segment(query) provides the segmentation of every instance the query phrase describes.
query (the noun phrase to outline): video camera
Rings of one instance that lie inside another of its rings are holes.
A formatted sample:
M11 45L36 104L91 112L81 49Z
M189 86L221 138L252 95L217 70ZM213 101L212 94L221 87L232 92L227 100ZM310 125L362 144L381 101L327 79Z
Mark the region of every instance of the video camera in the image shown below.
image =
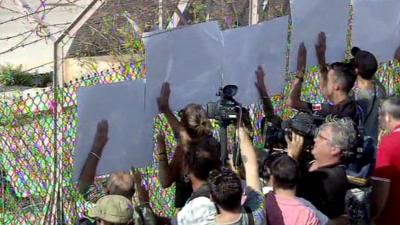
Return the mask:
M316 114L312 114L308 112L299 112L292 118L283 122L279 117L276 116L272 118L266 119L263 126L264 130L263 134L265 138L264 147L265 148L272 151L274 149L287 149L287 144L285 139L285 135L288 135L290 139L292 131L304 137L304 144L303 149L307 152L311 152L314 145L314 139L319 131L319 127L325 122L325 117ZM364 153L363 139L364 139L363 131L363 127L359 125L356 128L357 135L354 146L350 149L343 151L343 158L347 164Z
M220 126L219 134L220 138L221 148L221 158L223 165L226 165L228 157L227 144L227 127L231 124L235 124L235 125L239 122L243 122L244 126L250 130L252 130L251 127L249 112L246 108L242 107L233 97L236 95L238 88L236 85L227 85L222 88L220 88L217 94L220 98L217 102L209 102L207 105L207 112L208 118L217 120ZM233 151L234 162L235 166L239 166L241 163L240 152L236 142L235 144L235 148Z
M219 90L217 94L220 98L220 100L216 102L211 102L207 104L207 114L210 119L214 119L220 122L228 125L232 123L236 122L239 117L241 107L239 103L232 97L236 95L238 88L236 85L227 85Z
M268 121L264 121L264 134L265 140L264 147L268 149L279 148L279 149L286 148L287 144L285 140L286 133L291 139L291 133L292 131L304 137L305 138L304 145L304 149L311 150L314 143L313 140L318 131L318 127L324 122L324 118L320 116L304 112L300 112L291 119L283 121L278 117L276 116L272 118Z

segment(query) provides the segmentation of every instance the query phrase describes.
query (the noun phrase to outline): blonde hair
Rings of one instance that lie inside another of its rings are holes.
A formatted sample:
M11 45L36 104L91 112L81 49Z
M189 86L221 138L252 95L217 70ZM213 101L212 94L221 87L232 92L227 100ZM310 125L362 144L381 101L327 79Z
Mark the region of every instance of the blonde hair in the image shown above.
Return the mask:
M207 113L201 105L195 104L189 104L182 110L181 121L182 125L184 126L188 133L192 138L197 137L207 136L211 134L212 130L211 124L209 119L208 118Z

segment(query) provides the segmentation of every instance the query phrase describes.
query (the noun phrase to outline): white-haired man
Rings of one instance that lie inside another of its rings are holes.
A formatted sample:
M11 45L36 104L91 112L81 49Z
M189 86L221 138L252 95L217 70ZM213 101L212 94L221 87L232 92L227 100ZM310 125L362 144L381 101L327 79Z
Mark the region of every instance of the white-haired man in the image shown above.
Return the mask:
M320 126L319 131L314 140L315 144L312 150L312 155L316 159L306 166L302 173L302 177L297 187L297 195L306 199L311 202L314 206L331 219L339 218L345 213L345 198L348 185L345 169L342 159L344 152L350 150L356 138L356 132L352 121L346 118L340 119L333 119L328 117L327 122ZM293 133L292 140L288 141L288 147L289 155L298 161L303 147L303 137Z

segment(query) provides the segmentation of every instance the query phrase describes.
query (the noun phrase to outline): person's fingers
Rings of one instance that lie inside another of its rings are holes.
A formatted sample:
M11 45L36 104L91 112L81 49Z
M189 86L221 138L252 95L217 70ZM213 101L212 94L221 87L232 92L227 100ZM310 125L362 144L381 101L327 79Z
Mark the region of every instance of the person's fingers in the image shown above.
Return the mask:
M300 144L303 145L304 143L304 137L302 136L298 137L300 138Z
M294 142L298 143L299 141L299 135L293 132L292 136L293 134L293 138Z
M304 42L301 42L300 44L300 48L299 46L300 50L304 50L305 49L305 45Z
M284 135L286 143L289 145L290 145L290 141L291 142L289 137L286 133L285 136Z
M165 93L168 94L170 93L170 85L167 81L165 84Z
M326 37L325 32L321 32L320 35L322 43L325 44L326 42Z

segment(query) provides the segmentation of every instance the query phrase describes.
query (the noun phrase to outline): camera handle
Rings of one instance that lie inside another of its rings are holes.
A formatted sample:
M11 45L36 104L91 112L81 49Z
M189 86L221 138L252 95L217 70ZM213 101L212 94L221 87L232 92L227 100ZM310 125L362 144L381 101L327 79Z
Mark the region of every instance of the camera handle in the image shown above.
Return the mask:
M220 125L219 134L220 138L221 156L221 161L223 166L226 166L228 161L228 157L227 142L227 128L229 124L225 122L221 122Z

